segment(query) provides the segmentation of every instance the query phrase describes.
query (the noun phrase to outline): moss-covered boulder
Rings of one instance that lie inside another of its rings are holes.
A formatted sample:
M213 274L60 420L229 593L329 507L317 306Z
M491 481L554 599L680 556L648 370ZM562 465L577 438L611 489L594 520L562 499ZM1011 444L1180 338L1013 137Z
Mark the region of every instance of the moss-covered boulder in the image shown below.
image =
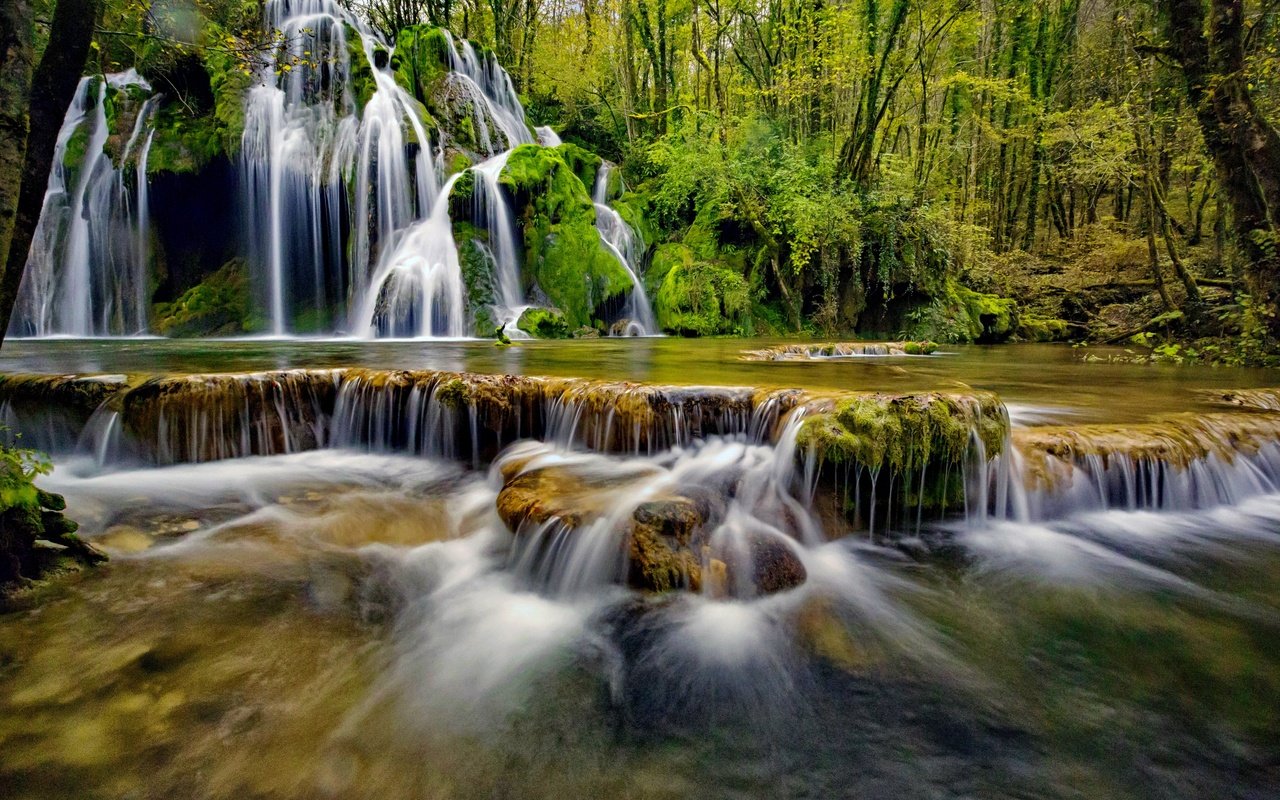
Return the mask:
M538 307L530 307L523 312L517 322L517 327L534 338L547 339L562 339L571 338L573 332L564 314L557 309Z
M241 259L234 259L170 303L158 303L153 307L152 318L155 331L163 335L177 337L215 335L234 335L252 330L252 304L246 265Z
M0 602L13 589L56 572L99 563L106 560L106 556L76 535L78 524L63 515L67 503L62 496L37 489L35 479L49 470L49 463L31 451L0 445Z
M560 309L571 327L589 326L595 320L605 318L612 307L620 308L632 286L630 276L603 244L595 227L595 210L585 185L566 162L559 149L522 145L511 153L500 180L511 196L525 246L524 277L528 296L545 298L546 304Z
M660 281L652 301L658 326L667 333L689 336L705 336L749 333L750 296L747 283L740 274L730 268L698 259L689 245L672 243L661 246L655 252L650 273Z
M996 395L985 391L960 394L930 392L911 394L871 394L847 396L816 405L804 419L797 437L798 452L815 460L827 486L841 493L844 507L857 524L874 528L887 521L919 520L926 512L931 518L964 505L963 473L966 460L979 454L989 459L1002 452L1010 431L1007 411Z

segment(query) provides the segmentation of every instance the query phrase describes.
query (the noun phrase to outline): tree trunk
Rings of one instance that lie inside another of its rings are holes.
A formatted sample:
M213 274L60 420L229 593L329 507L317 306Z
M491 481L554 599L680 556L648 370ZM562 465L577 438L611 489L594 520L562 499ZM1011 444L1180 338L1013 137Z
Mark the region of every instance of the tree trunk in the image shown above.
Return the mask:
M7 0L0 9L0 265L8 249L17 212L29 122L28 111L34 55L32 45L33 35L31 7L28 0Z
M1213 14L1208 38L1205 34L1206 9L1203 0L1165 0L1161 5L1161 20L1170 43L1169 50L1181 68L1189 98L1195 110L1205 144L1213 160L1222 195L1231 207L1235 238L1246 259L1246 280L1256 299L1261 303L1271 335L1280 338L1280 253L1263 243L1276 235L1276 214L1280 212L1280 137L1257 110L1244 77L1243 13L1241 0L1212 0Z
M7 331L33 237L41 212L58 133L84 68L99 9L99 0L58 0L50 27L50 36L42 57L32 76L29 106L29 125L18 196L17 211L0 281L0 343Z

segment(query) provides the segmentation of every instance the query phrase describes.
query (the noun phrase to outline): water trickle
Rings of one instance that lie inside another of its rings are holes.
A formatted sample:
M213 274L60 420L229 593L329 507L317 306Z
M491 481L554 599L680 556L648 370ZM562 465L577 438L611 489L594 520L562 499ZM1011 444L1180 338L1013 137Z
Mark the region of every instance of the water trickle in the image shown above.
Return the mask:
M642 257L643 243L637 234L608 203L608 185L612 165L603 162L598 170L592 196L596 212L596 226L602 241L628 272L633 284L633 290L624 314L629 321L625 335L653 335L659 333L651 306L638 272Z
M489 251L493 258L495 266L501 317L501 311L511 312L521 305L524 300L520 272L520 255L517 248L516 231L510 208L503 193L499 180L511 152L506 151L472 168L477 178L473 195L475 219L481 222L488 231Z

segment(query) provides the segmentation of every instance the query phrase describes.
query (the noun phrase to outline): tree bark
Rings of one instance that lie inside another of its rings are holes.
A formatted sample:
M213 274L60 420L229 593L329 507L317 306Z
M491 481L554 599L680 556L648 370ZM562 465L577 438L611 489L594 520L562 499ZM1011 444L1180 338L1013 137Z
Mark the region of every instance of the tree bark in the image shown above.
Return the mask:
M0 264L8 251L17 212L29 121L27 103L30 93L34 59L33 46L34 33L30 3L26 0L7 0L0 9Z
M1214 162L1218 182L1231 209L1235 238L1247 261L1246 280L1256 299L1261 303L1271 335L1280 339L1280 252L1263 244L1277 235L1276 217L1280 212L1280 136L1261 115L1253 101L1244 74L1243 8L1241 0L1213 0L1209 31L1206 36L1206 0L1163 0L1160 5L1161 19L1169 44L1168 50L1181 67L1189 100L1193 105L1205 144Z

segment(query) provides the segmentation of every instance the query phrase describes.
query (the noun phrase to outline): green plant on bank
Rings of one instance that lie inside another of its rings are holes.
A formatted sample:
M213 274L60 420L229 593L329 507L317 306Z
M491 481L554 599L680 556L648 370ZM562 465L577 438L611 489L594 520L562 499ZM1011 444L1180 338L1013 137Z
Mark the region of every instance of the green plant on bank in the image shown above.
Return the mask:
M0 429L0 436L10 441L0 443L0 590L22 585L50 574L104 561L107 557L74 534L79 525L62 515L67 505L61 496L41 490L34 484L37 478L50 473L52 465L47 455L16 445L16 438L6 429Z

